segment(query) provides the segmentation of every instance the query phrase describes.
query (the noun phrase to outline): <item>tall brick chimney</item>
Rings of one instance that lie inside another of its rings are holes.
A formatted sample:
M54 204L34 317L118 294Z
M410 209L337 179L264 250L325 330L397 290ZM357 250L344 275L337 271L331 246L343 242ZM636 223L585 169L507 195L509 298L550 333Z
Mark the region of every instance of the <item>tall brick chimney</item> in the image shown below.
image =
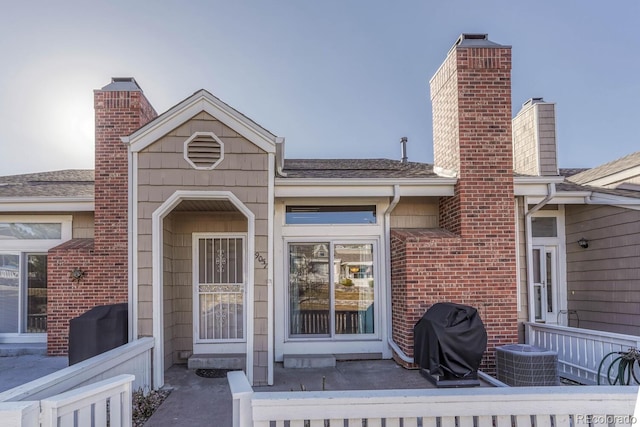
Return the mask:
M120 137L127 136L157 116L157 114L145 96L134 78L113 78L111 83L94 92L95 124L95 249L97 253L118 254L126 268L128 233L128 159L127 147L121 142Z
M133 78L113 78L110 84L94 92L95 124L95 194L94 239L73 239L50 250L48 254L48 268L47 347L49 355L65 355L68 350L69 320L96 306L126 302L128 298L128 152L120 137L128 135L153 119L157 114ZM70 270L76 266L86 273L82 280L72 281L69 276Z
M441 205L441 226L463 236L481 234L486 223L493 223L497 220L502 225L513 224L513 171L511 125L511 47L490 42L486 34L462 34L451 49L446 59L430 82L433 108L434 165L437 169L455 173L459 179L455 197ZM493 215L492 210L500 211Z
M515 225L511 128L511 48L491 42L486 35L462 34L430 82L433 108L434 170L440 174L458 177L454 196L441 198L439 205L439 230L391 230L391 255L393 340L400 350L410 357L413 352L413 326L430 306L439 302L455 302L473 306L478 309L488 334L488 345L481 368L491 372L495 365L495 346L518 342ZM396 360L408 360L396 352Z

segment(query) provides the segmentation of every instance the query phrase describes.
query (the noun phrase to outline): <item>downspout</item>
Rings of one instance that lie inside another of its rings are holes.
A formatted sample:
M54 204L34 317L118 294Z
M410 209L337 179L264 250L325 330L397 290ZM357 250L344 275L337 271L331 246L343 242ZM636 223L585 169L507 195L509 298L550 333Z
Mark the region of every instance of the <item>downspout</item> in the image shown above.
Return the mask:
M542 208L546 205L555 197L556 193L556 188L555 183L548 183L547 186L548 186L547 195L546 197L532 208L525 213L525 217L528 218L532 214L536 212Z
M535 322L534 305L534 299L533 290L530 285L533 283L533 276L532 253L533 247L531 235L531 228L530 223L531 215L539 210L549 203L556 196L556 188L555 183L547 183L547 196L532 208L528 211L528 204L525 196L525 213L524 218L525 238L527 273L528 316L529 318L529 322Z
M392 320L391 301L391 261L390 238L390 215L400 201L400 185L394 185L393 190L394 197L384 214L385 234L385 242L386 258L389 263L389 268L386 269L387 293L389 300L387 307L387 326L388 343L392 350L404 361L408 363L414 363L413 359L406 355L393 340Z

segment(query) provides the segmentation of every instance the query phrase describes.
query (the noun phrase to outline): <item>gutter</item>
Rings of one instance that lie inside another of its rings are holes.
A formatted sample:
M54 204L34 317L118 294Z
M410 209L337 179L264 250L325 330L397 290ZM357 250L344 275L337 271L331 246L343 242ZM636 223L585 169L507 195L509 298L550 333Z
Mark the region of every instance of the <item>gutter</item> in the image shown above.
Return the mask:
M393 198L390 204L384 213L385 233L385 243L386 257L390 265L391 256L390 245L390 215L400 201L400 185L396 184L393 187ZM414 360L405 354L393 340L391 306L390 301L387 305L387 337L388 344L395 353L404 361L408 363L414 363ZM391 268L389 267L386 275L388 290L387 295L391 297Z

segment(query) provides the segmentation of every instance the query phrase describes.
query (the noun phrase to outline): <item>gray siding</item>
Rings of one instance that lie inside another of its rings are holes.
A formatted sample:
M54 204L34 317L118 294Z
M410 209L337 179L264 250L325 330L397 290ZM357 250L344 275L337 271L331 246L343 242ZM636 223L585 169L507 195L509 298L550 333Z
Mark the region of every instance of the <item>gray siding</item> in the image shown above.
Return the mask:
M531 175L553 176L558 174L556 136L555 104L538 101L532 104L525 104L522 109L513 120L512 126L514 158L514 171L524 174Z
M577 310L580 321L580 327L627 334L640 335L640 211L631 210L612 206L566 206L568 309ZM583 249L576 243L582 236L589 241L589 248Z
M401 228L421 229L424 228L438 228L438 198L414 197L406 197L400 199L400 201L391 214L390 219L390 225L392 229Z
M73 238L94 238L94 216L93 212L74 212L73 215Z
M153 317L158 313L153 313L152 292L152 214L165 201L178 190L230 191L255 214L255 251L266 259L268 254L268 154L212 116L202 112L146 148L138 154L137 186L138 192L138 236L138 250L136 255L138 262L138 332L140 336L152 335ZM256 265L254 273L254 310L253 314L254 330L254 384L266 383L268 341L267 332L267 270L261 265ZM183 157L184 142L196 132L212 132L224 142L224 159L214 170L195 170ZM186 325L177 320L183 318L180 310L187 309L186 299L165 296L165 332L172 340L165 355L165 361L175 360L176 352L185 349L184 338ZM173 257L165 258L165 287L170 286L171 272L166 265L183 252L176 247L172 247ZM175 232L169 220L165 225L165 238L176 240ZM164 248L170 252L170 245L167 241ZM176 307L181 304L185 305L180 309Z

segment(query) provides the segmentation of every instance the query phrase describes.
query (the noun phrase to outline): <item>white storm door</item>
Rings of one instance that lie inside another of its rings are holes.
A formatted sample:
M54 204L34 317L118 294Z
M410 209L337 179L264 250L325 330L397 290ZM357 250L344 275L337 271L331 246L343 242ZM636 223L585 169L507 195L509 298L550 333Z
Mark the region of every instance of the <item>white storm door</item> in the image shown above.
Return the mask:
M194 314L194 354L240 353L245 351L245 307L246 275L246 235L216 233L212 234L193 233L193 268L194 298L193 310Z
M558 323L559 303L559 297L557 279L557 251L555 246L534 246L532 251L534 306L534 313L536 321L554 324Z

